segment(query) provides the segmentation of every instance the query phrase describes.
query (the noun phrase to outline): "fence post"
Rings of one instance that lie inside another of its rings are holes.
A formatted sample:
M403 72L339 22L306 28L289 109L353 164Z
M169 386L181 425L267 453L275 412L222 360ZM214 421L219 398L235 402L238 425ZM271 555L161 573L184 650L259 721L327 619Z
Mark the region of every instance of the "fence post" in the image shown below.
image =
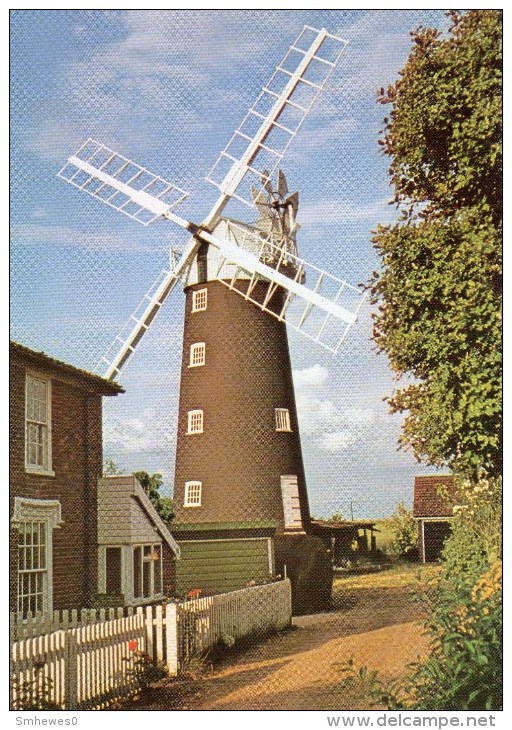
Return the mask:
M173 603L166 603L165 623L166 629L165 633L166 641L166 664L168 672L172 676L176 676L178 672L179 657L178 656L178 647L177 604Z
M68 630L64 632L64 670L65 692L65 710L74 710L78 709L78 672L77 649L77 640L74 630Z

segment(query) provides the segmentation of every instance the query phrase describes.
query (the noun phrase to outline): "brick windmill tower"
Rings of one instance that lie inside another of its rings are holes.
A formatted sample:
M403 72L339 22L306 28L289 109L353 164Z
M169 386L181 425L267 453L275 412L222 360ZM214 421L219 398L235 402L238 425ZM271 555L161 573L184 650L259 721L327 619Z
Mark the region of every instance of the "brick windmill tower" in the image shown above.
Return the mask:
M364 297L358 289L299 258L296 245L298 193L290 195L284 174L278 169L284 154L335 67L347 41L305 25L216 162L207 180L218 187L220 196L200 226L178 216L173 210L188 193L90 138L68 161L58 176L145 225L168 219L192 234L178 260L173 255L170 268L159 277L114 343L112 353L105 356L107 378L116 378L165 301L181 279L185 289L185 318L174 496L177 514L174 528L183 549L177 584L182 589L226 590L269 575L280 565L278 541L307 534L310 520L286 329L291 327L335 353L355 320ZM241 202L258 211L258 221L248 224L223 214L231 199Z
M251 273L238 272L234 283L238 292L229 289L234 273L225 265L220 267L215 249L207 244L200 248L186 280L186 297L175 481L176 522L179 526L235 523L246 526L263 521L274 521L278 533L307 531L310 520L285 321L279 315L286 301L286 291L279 286L269 293L268 282L251 281ZM295 221L299 195L289 196L284 174L279 170L276 192L267 180L262 192L252 189L260 219L252 226L221 218L214 231L214 235L243 244L243 239L257 240L263 231L276 249L267 251L266 264L274 267L283 251L295 255ZM298 274L291 256L287 263L287 275L293 278ZM278 316L272 316L238 293L243 293Z

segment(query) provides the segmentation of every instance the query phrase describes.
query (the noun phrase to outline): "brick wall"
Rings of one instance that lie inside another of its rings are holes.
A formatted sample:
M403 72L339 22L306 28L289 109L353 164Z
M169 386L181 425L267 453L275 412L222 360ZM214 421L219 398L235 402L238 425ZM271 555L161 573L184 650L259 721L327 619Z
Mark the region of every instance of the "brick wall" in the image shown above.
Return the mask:
M102 471L102 437L101 394L90 387L86 378L67 374L61 375L56 371L22 357L11 357L10 460L10 481L11 515L15 496L39 499L56 499L61 503L63 525L53 530L53 609L89 606L92 595L97 591L97 527L96 519L97 481ZM52 377L52 467L55 477L25 473L24 439L25 423L25 374L28 367ZM11 528L10 572L12 610L16 610L17 531Z

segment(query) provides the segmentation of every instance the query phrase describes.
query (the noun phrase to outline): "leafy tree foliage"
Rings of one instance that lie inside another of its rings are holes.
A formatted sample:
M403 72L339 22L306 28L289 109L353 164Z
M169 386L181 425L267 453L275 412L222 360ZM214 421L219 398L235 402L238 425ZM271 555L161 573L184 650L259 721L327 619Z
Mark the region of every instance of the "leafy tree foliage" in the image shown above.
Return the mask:
M381 678L378 671L364 666L357 670L353 660L341 665L344 688L362 684L373 706L396 710L474 711L502 709L503 696L502 553L502 479L484 479L477 483L465 482L459 493L460 505L454 515L451 534L444 545L442 570L439 579L426 586L416 598L426 600L429 616L424 626L430 638L430 654L426 659L411 666L408 674L391 681Z
M417 557L416 554L418 538L417 525L412 515L412 511L407 509L404 503L400 501L395 511L387 521L387 527L392 535L391 548L396 555L403 557Z
M105 458L103 464L103 474L106 476L110 476L121 475L123 472L118 466L114 460L110 458Z
M160 489L163 483L162 474L155 473L150 476L148 472L142 471L139 471L134 473L134 475L140 483L159 515L165 522L170 523L174 517L174 506L171 498L160 494Z
M435 29L421 28L412 34L413 48L397 82L379 94L379 102L391 105L380 144L391 159L390 174L401 219L395 224L377 226L373 240L382 262L382 272L373 274L370 284L372 302L379 305L374 318L374 339L379 350L387 354L399 387L388 401L392 412L406 413L399 445L412 449L417 459L435 465L448 465L475 478L480 474L495 475L501 472L501 193L501 12L497 10L476 10L463 13L450 11L451 26L446 37Z
M175 516L174 505L172 498L160 494L160 489L163 483L162 475L158 473L150 474L145 471L138 471L133 473L145 491L162 520L168 523L172 522ZM113 459L109 458L105 458L103 464L103 473L107 476L114 476L124 474L123 469L119 467Z

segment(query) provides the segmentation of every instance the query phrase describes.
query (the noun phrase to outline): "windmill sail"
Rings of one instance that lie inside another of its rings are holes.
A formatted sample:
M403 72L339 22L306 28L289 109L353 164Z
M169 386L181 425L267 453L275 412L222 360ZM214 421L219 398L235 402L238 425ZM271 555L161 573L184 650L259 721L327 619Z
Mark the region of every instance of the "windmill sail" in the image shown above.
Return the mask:
M58 173L58 177L86 192L104 203L146 226L172 210L186 198L188 193L93 139L88 139Z
M272 316L282 321L329 351L336 353L345 338L350 326L354 324L365 297L361 290L307 262L273 242L272 234L265 236L253 228L226 219L224 236L201 234L218 252L216 275L218 280ZM276 309L274 296L278 290L285 293L282 305ZM261 295L261 282L266 286L265 296Z
M260 214L269 217L268 196L276 196L271 180L283 156L335 67L348 42L321 29L304 26L213 167L207 179L219 188L221 195L199 227L177 215L173 210L188 195L185 191L91 138L70 158L58 174L62 179L144 225L163 219L171 220L192 234L179 260L163 272L114 343L115 357L103 359L109 366L105 377L114 378L134 350L176 284L189 270L201 242L206 241L217 251L218 279L265 311L303 333L335 353L356 317L364 297L359 290L298 258L294 244L298 193L288 195L288 187L283 172L277 174L277 194L284 200L274 210L284 212L278 221L281 240L277 241L273 223L267 231L220 218L222 211L232 197L258 209ZM216 236L216 227L222 219L228 224L228 236ZM271 303L277 292L285 298L277 310ZM260 282L266 282L267 290L263 299L254 295L255 290L261 291Z
M340 59L348 41L330 34L324 29L319 30L306 25L293 43L226 146L217 159L206 180L216 186L224 195L235 198L252 207L251 185L265 186L279 165L286 151Z

